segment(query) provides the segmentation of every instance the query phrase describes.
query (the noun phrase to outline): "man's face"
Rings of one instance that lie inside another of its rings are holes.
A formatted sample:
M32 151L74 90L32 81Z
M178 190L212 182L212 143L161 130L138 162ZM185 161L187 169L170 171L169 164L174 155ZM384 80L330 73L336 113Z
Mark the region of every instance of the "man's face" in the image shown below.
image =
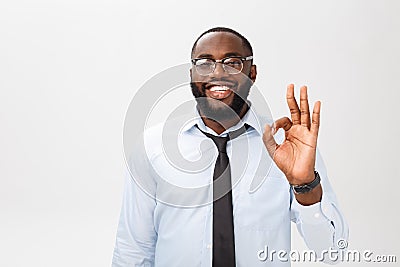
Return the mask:
M256 77L256 69L254 65L251 65L251 61L244 61L242 72L238 74L230 74L224 70L222 64L217 63L213 72L206 76L200 75L193 66L191 70L191 82L192 92L196 99L202 115L215 120L222 121L228 120L239 115L242 110L249 93L250 88ZM199 40L193 54L193 58L209 58L219 60L227 57L236 56L245 57L250 56L250 51L243 44L242 40L234 34L225 32L213 32L205 35Z

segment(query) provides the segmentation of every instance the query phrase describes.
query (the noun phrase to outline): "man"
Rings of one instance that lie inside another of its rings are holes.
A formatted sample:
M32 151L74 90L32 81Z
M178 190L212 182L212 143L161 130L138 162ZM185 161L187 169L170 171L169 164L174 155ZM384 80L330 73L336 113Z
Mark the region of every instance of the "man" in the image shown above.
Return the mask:
M192 49L191 88L197 103L196 107L197 117L186 124L177 140L184 156L190 161L213 154L212 163L195 171L174 169L163 152L160 127L145 132L146 154L148 158L144 164L140 163L145 154L135 155L130 167L132 176L127 179L112 266L290 266L290 221L295 222L308 247L316 252L317 257L326 262L330 261L324 250L344 248L337 246L339 240L346 241L348 236L348 228L338 208L337 201L328 181L325 167L316 148L320 117L320 102L316 102L310 116L306 86L300 88L300 107L294 96L294 85L289 85L287 89L287 101L292 118L282 118L273 123L257 114L252 103L247 98L257 75L257 70L253 62L253 50L247 39L232 29L219 27L204 32L195 42ZM287 253L279 258L271 256L268 252L281 250ZM211 146L205 148L203 144L206 139ZM264 130L259 126L266 122ZM192 190L178 190L185 187Z

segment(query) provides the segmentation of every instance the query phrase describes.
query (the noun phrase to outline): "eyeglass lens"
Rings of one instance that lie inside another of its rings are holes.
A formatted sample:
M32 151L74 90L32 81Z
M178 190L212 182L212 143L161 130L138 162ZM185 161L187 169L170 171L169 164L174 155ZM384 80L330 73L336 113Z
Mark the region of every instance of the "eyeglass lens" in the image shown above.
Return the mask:
M226 72L230 74L235 74L240 73L243 67L243 64L240 58L227 58L222 61L223 67ZM196 61L195 65L196 69L200 75L207 75L211 73L215 70L216 64L215 60L209 59L200 59Z

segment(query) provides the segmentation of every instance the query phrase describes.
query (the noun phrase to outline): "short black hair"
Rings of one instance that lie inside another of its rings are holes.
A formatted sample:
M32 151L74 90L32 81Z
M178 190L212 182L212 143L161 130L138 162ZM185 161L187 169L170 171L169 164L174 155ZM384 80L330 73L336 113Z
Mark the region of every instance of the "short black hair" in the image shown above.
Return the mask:
M202 33L196 40L193 45L191 52L191 57L193 57L194 52L196 48L198 41L205 35L209 33L216 32L226 32L231 33L235 35L241 39L245 47L250 51L251 55L253 55L253 50L251 45L249 41L242 35L236 31L230 28L224 27L214 27Z

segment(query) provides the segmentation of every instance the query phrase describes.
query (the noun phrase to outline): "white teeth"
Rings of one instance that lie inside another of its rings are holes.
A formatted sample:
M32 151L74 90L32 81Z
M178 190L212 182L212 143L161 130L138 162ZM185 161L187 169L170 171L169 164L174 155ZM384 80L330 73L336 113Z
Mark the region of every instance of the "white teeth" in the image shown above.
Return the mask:
M210 91L225 91L230 90L230 88L226 86L212 86L214 87L210 88Z

